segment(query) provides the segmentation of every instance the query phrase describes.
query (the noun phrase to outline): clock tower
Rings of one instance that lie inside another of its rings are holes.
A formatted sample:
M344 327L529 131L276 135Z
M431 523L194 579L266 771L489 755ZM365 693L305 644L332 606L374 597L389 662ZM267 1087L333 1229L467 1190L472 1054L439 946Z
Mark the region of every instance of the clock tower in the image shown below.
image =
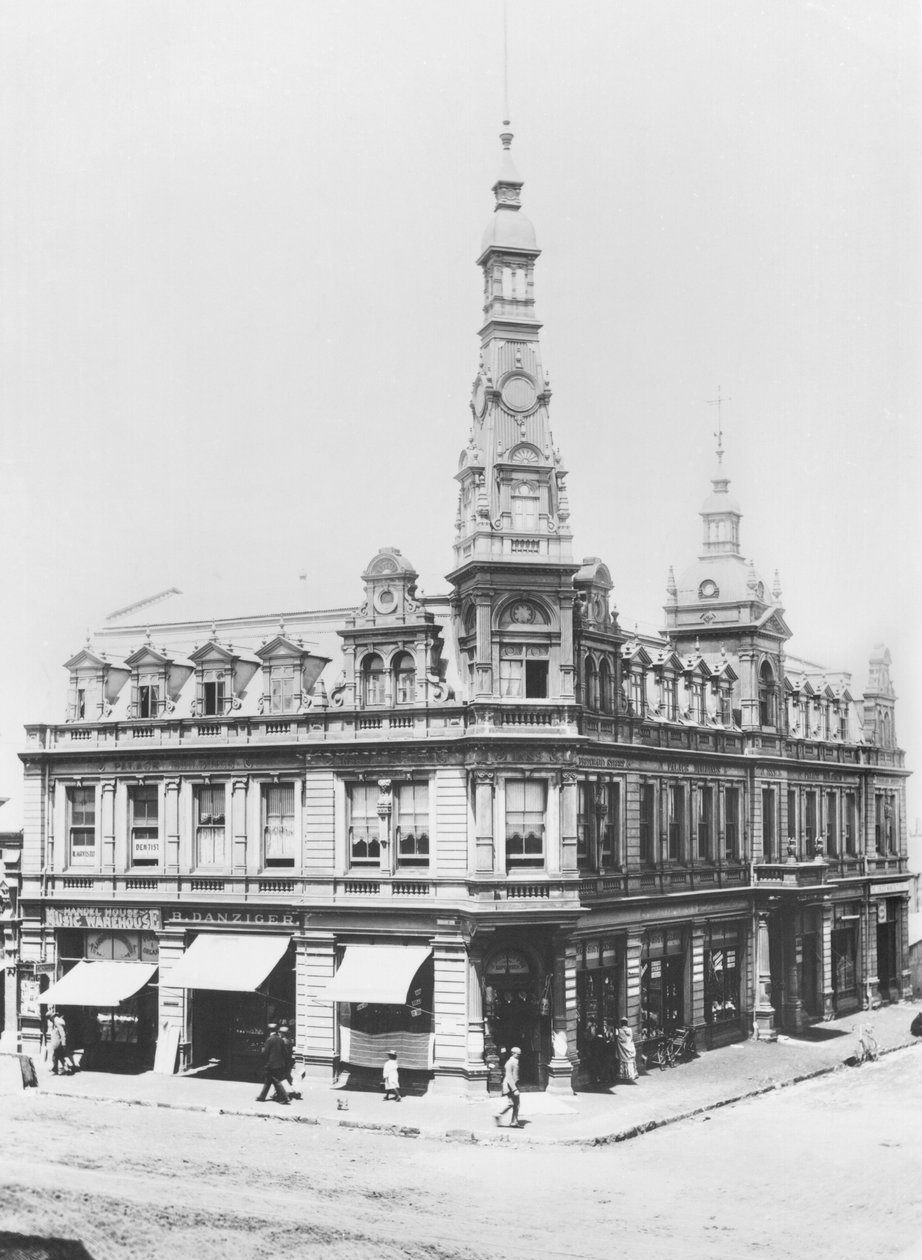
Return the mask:
M535 264L539 254L534 229L521 207L522 183L511 157L512 134L504 122L501 171L493 187L495 206L477 262L482 271L484 299L478 369L472 386L470 435L455 477L460 485L454 549L453 609L468 700L541 700L571 703L574 698L573 624L573 577L579 566L573 563L565 469L551 434L549 417L550 383L542 362L534 293Z

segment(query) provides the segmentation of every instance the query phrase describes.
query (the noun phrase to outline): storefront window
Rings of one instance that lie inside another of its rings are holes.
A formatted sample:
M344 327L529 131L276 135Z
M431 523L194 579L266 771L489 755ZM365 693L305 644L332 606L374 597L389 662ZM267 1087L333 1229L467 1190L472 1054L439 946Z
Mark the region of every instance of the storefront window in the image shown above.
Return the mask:
M833 983L836 999L857 997L857 922L844 923L840 920L839 924L832 930L831 938Z
M705 954L705 1019L708 1024L728 1023L738 1019L740 983L739 964L739 950L735 947L708 948Z
M641 1019L642 1037L653 1037L671 1033L684 1023L684 994L685 944L681 929L649 931L645 939L641 962Z

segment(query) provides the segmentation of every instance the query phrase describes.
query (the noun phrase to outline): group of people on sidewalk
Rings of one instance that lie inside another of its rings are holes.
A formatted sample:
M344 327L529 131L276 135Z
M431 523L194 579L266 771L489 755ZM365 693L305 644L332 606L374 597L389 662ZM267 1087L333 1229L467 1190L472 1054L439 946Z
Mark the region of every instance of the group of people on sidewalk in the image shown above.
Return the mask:
M68 1033L65 1019L61 1011L52 1011L48 1017L47 1045L51 1052L51 1070L53 1075L69 1075L78 1071L68 1040Z
M596 1084L611 1085L617 1082L634 1083L638 1077L636 1048L631 1027L626 1019L622 1019L616 1028L607 1022L600 1031L591 1026L587 1031L586 1048L586 1065L589 1073Z
M292 1098L301 1099L301 1093L293 1088L294 1056L294 1045L288 1025L271 1023L268 1026L268 1035L262 1050L264 1082L256 1101L265 1103L271 1089L273 1093L273 1101L287 1106ZM385 1100L403 1101L399 1081L399 1070L396 1052L391 1051L383 1067L382 1080Z

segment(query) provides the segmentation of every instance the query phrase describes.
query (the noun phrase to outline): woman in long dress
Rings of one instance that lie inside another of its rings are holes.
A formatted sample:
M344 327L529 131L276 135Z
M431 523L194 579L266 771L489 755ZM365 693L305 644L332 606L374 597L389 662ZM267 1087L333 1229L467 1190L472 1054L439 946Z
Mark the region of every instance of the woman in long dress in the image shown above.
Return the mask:
M627 1019L622 1019L616 1033L620 1080L633 1084L637 1080L638 1074L636 1062L636 1048L634 1043L633 1034Z

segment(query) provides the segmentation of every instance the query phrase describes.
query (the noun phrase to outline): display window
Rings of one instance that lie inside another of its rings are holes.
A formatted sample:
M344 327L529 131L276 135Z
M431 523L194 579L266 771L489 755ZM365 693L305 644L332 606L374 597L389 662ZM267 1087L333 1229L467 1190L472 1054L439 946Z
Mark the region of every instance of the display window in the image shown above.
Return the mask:
M670 1034L684 1023L684 1009L685 939L681 929L649 931L644 940L641 962L641 1029L643 1038L652 1038Z
M433 1008L434 964L431 956L419 969L409 990L407 1004L345 1003L340 1006L340 1028L341 1058L353 1066L379 1069L390 1051L395 1051L401 1068L426 1071L431 1069L434 1038Z

